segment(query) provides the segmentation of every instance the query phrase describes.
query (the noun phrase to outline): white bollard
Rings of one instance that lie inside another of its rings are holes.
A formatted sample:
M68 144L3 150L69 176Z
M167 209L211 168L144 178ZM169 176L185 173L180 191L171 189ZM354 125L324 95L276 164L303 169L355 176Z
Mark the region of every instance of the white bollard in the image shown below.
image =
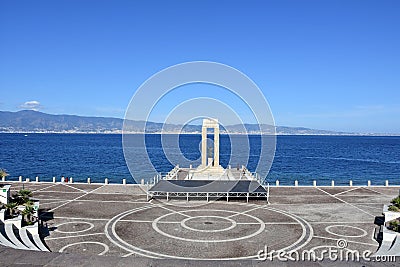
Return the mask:
M335 185L335 183L333 179L331 182L331 186L334 187Z
M126 179L124 177L122 181L123 185L126 185Z
M36 176L36 182L39 182L39 178L40 177Z
M61 182L64 183L65 181L65 177L63 175L61 178Z
M105 178L105 182L103 183L108 184L108 178Z
M191 165L190 163L189 168L192 169L192 164Z
M6 176L3 176L2 178L2 182L5 182L6 180Z
M87 183L90 184L91 184L91 178L89 176L87 179Z
M369 179L367 182L367 186L370 187L371 185L371 181Z
M316 187L317 185L317 181L315 180L313 180L313 186Z
M279 184L279 180L276 180L276 185L278 188Z
M70 176L69 183L73 183L73 178L71 177Z
M389 186L389 181L387 180L386 179L385 184L386 187Z
M22 182L22 176L19 176L19 182Z
M353 185L353 181L351 179L349 182L349 186L352 187Z
M30 178L26 178L25 182L29 182L28 183L30 182Z
M141 179L141 185L144 185L145 184L144 179Z
M56 183L56 177L53 177L53 183Z
M298 185L298 180L295 180L295 187L299 186Z

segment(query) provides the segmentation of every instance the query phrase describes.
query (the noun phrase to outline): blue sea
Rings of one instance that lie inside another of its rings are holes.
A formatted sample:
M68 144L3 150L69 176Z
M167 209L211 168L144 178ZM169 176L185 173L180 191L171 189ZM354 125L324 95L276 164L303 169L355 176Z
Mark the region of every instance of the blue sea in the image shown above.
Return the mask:
M389 180L390 184L400 185L400 137L342 136L278 136L275 157L270 172L266 178L268 182L273 183L279 178L281 185L293 185L294 181L298 179L300 185L311 185L313 180L317 180L318 185L329 185L332 179L338 185L347 185L349 180L353 180L354 185L366 185L369 179L373 185L383 185L385 180ZM16 134L0 134L0 168L5 168L10 175L7 179L17 180L19 176L28 177L32 179L37 176L42 180L51 181L54 175L59 180L61 176L73 177L75 181L85 182L88 176L95 182L103 182L106 177L113 183L120 183L124 177L130 183L135 183L126 164L123 151L121 135L83 134ZM168 172L173 166L164 155L160 140L160 135L148 135L146 139L147 148L156 170L160 172ZM187 158L200 159L199 147L200 135L186 135L179 135L180 150ZM230 158L230 141L228 135L221 135L221 165L226 166ZM259 136L250 136L249 141L251 148L257 151ZM249 158L248 167L251 171L257 159L254 155ZM137 177L144 176L146 172L133 174ZM138 164L144 159L138 158Z

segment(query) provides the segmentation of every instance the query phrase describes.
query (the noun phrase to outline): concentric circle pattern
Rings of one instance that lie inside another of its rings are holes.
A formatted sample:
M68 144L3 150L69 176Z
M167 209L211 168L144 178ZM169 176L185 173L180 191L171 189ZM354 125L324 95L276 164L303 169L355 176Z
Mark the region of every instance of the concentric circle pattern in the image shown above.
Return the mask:
M223 204L214 202L213 205L206 205L200 208L186 207L186 208L163 204L151 205L127 211L111 219L106 226L106 235L114 244L132 253L148 257L161 258L206 259L235 259L256 258L260 247L267 245L270 249L290 251L303 247L311 240L313 231L310 225L299 217L281 210L262 205ZM276 234L287 233L282 238L277 239ZM225 244L229 246L233 251L224 250ZM157 240L164 240L161 245ZM140 220L140 218L147 218L147 220ZM197 252L201 249L201 254Z

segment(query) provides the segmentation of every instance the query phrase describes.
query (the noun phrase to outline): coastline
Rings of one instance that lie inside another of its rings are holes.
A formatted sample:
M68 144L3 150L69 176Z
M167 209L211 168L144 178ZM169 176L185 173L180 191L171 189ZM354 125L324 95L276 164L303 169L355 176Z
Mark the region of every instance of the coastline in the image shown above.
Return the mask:
M90 135L122 135L126 134L133 135L140 135L144 134L149 135L201 135L201 132L150 132L146 133L142 132L132 132L124 133L121 131L111 131L97 132L75 131L15 131L11 132L5 131L0 131L0 134L53 134ZM347 133L339 134L341 133L329 134L294 134L282 133L278 133L274 136L325 136L360 137L400 137L400 133L396 134L386 133ZM274 135L269 134L261 134L256 132L244 133L237 133L239 132L231 133L221 132L220 135L251 135L272 136Z

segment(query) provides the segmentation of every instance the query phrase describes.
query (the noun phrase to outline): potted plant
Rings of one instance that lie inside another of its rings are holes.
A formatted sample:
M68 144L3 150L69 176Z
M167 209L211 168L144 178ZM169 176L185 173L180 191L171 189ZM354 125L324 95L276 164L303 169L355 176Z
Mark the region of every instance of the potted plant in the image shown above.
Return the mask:
M5 206L9 215L12 217L14 217L17 212L16 208L18 205L18 204L14 202L11 202L5 205Z
M400 225L398 220L396 218L395 220L389 221L389 223L388 228L393 231L398 232L400 231Z
M26 225L32 225L34 222L33 217L34 211L33 206L27 205L26 205L24 210L22 211L23 219L23 223L24 221Z

